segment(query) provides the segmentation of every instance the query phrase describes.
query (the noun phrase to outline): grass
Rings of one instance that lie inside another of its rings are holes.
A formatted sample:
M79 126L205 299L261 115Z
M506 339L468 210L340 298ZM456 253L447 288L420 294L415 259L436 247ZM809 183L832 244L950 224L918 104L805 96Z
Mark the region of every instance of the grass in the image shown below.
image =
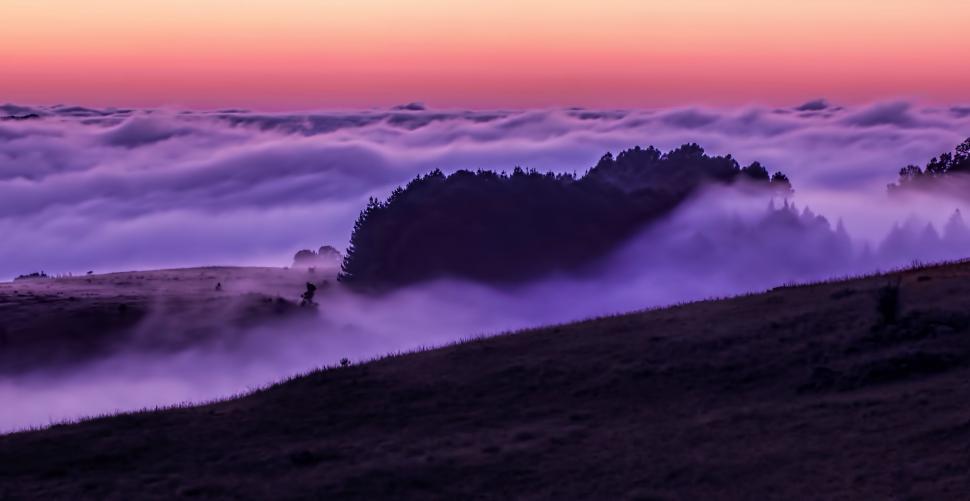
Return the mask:
M421 349L325 367L228 400L111 416L0 437L0 498L169 498L183 496L216 498L441 499L471 498L656 499L952 498L970 490L966 403L970 398L970 321L964 312L970 300L970 264L959 262L782 288L725 299L700 301L496 336L480 336L433 349ZM879 290L896 281L906 294L893 323L872 331L880 319Z

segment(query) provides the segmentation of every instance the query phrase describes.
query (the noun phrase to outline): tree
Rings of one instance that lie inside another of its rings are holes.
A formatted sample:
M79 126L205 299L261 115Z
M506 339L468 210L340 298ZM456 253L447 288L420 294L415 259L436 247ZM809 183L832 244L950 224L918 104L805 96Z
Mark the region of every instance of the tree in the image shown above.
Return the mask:
M970 138L969 138L956 147L952 162L949 171L951 172L970 173Z
M308 249L304 249L297 252L294 256L294 266L302 265L311 264L315 262L317 254L313 251Z
M966 140L955 148L956 153L960 156L965 158L970 156L970 138L967 138Z
M369 197L367 205L359 214L354 226L350 241L341 267L341 271L338 275L338 281L344 282L351 281L358 275L365 275L367 270L366 264L372 260L375 249L373 243L376 237L376 228L379 215L384 209L385 205L373 197ZM434 172L423 178L417 178L409 183L407 189L417 186L429 176L434 176ZM406 190L395 190L398 198L392 198L391 201L398 202L403 199Z
M970 243L970 232L966 225L959 209L956 209L947 222L944 228L943 238L949 247L949 251L953 254L958 256L970 250L967 248Z
M924 174L922 170L919 166L911 164L907 166L900 169L899 175L901 184L909 183L922 177Z
M903 189L933 189L941 186L940 181L947 179L952 179L951 175L957 174L961 175L970 174L970 137L955 148L954 153L946 152L929 160L923 169L915 165L908 165L900 169L898 182L888 185L888 190L892 193L898 192Z
M643 226L665 215L702 186L711 183L734 183L744 174L757 186L791 192L789 179L779 172L771 179L759 163L745 174L731 156L709 156L697 144L688 144L665 154L652 147L624 150L615 157L608 152L582 177L515 167L511 174L482 171L460 170L446 176L438 169L394 190L386 201L371 198L357 219L338 279L343 283L370 289L387 288L447 276L489 283L512 283L555 272L576 270L609 253Z
M769 173L767 169L760 164L760 162L755 161L748 166L741 169L741 174L753 180L760 181L769 181Z
M309 307L316 306L314 299L317 288L313 283L307 282L306 285L306 290L301 295L301 301L300 306L305 307Z
M794 193L791 183L786 175L779 171L774 173L771 177L770 181L772 190L779 195L787 197Z

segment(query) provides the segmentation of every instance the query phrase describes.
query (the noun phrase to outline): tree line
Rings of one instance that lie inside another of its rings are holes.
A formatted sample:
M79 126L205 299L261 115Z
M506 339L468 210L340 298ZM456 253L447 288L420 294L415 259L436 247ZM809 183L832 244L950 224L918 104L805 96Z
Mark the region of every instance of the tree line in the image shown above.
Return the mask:
M489 283L516 283L554 272L579 270L614 249L642 227L668 213L700 187L709 183L734 184L787 196L792 192L791 183L781 171L770 175L758 161L743 167L732 156L709 156L701 146L690 143L665 153L653 147L628 149L615 156L608 153L582 176L515 167L511 173L482 170L459 170L447 176L439 169L415 178L404 186L396 188L386 200L371 198L357 219L338 279L345 284L367 288L386 288L443 277L454 277Z
M950 152L943 153L933 158L923 167L911 164L900 169L898 182L888 185L889 192L893 194L913 189L932 189L944 186L940 181L963 178L970 173L970 137Z

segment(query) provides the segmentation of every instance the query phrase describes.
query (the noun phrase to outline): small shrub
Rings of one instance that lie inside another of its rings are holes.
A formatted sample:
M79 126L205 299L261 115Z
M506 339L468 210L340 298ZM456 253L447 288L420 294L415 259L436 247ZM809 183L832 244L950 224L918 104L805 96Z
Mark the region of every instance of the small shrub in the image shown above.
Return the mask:
M34 279L48 278L49 276L45 272L41 271L39 272L35 272L27 274L20 275L15 278L14 281Z
M887 325L896 323L899 315L900 305L900 299L899 295L900 289L900 279L898 278L893 281L880 288L877 293L877 310L881 323Z
M350 366L351 362L348 358L345 357L340 360L340 362L339 362L341 367L346 367Z
M306 291L301 294L301 301L300 306L305 307L311 307L316 306L314 299L317 288L313 283L307 282L306 285Z

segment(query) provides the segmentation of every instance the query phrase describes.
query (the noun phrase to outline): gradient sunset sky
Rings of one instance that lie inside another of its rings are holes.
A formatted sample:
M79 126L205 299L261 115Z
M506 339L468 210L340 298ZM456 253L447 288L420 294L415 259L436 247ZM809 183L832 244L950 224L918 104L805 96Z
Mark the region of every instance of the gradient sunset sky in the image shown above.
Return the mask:
M375 107L420 100L434 107L473 108L555 106L630 107L690 104L790 104L819 96L846 104L898 97L945 103L970 102L970 35L970 0L688 0L666 1L638 0L347 0L1 0L0 5L0 102L129 106L243 107L269 109Z

